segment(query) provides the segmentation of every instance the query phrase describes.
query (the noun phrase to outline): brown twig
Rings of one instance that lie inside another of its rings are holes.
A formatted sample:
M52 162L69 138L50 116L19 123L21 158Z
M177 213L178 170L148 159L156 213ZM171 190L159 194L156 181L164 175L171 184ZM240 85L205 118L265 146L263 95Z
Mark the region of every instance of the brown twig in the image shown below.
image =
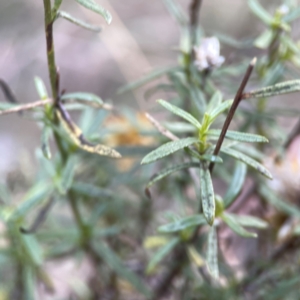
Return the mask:
M241 97L245 87L249 79L253 69L256 63L256 58L253 58L249 65L239 88L237 92L232 105L222 128L222 130L213 153L213 155L217 156L218 155L225 137L227 131L232 120L236 110L242 98ZM214 162L210 162L209 168L210 172L212 172L214 167Z

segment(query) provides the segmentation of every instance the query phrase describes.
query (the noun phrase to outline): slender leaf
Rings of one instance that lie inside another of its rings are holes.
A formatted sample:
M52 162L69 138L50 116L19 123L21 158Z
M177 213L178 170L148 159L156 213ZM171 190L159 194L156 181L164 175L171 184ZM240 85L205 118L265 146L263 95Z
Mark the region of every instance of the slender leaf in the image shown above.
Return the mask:
M142 78L136 81L123 86L116 92L119 94L133 90L138 88L153 80L166 74L171 73L179 69L177 68L179 67L169 67L167 68L163 68L159 70L155 70Z
M226 224L237 234L243 237L249 237L256 238L257 236L257 234L252 232L250 232L244 229L237 220L235 215L224 212L221 216L221 217Z
M79 92L77 93L69 93L62 95L61 100L67 100L71 99L78 103L89 105L89 104L93 104L98 107L102 107L104 103L101 98L96 95L91 93Z
M200 171L201 191L201 200L203 211L205 218L206 219L208 224L212 226L214 221L215 215L215 203L213 186L211 178L210 172L206 163L201 163Z
M247 167L245 163L238 161L237 161L233 175L231 179L230 184L224 197L224 203L225 207L228 207L238 196L241 191L245 181L247 172Z
M169 130L175 133L195 133L196 131L196 127L188 123L184 122L164 122L163 125L165 127Z
M298 92L300 91L300 80L292 80L283 82L274 85L259 89L248 92L243 95L243 99L254 98L262 98L274 96L284 94Z
M88 30L96 32L100 32L101 31L101 27L90 24L83 21L74 17L68 13L63 11L58 11L57 13L57 17L60 17L67 20L68 21L81 27Z
M9 221L14 221L19 219L23 217L34 207L40 203L44 200L47 199L50 193L53 189L52 185L48 183L50 182L45 181L41 181L36 184L26 195L23 201L13 212L10 217Z
M52 157L49 143L49 139L51 135L52 131L51 130L48 126L44 126L42 131L41 140L41 149L43 154L46 159L51 159L51 157Z
M263 175L270 179L272 179L273 178L271 174L263 165L242 153L233 149L229 148L221 148L221 152L222 152L236 159L245 163L253 168Z
M95 242L93 246L93 247L96 252L109 267L121 277L122 277L127 281L138 291L143 294L148 298L152 295L151 294L149 290L144 284L138 276L130 270L124 266L122 261L110 248L105 245L104 245L101 241L96 244Z
M43 262L43 257L42 250L37 240L34 235L22 234L21 233L21 237L23 241L27 254L30 258L31 262L32 263L36 266L41 266Z
M194 215L186 217L183 218L174 222L160 226L158 229L159 232L164 233L171 233L180 231L193 227L206 224L206 220L203 215L199 215Z
M204 263L205 263L204 260L193 245L189 246L188 246L187 250L190 261L195 264L198 268L203 267Z
M272 191L268 188L264 186L261 186L259 189L259 193L273 206L280 211L282 211L288 214L288 215L295 216L298 218L300 218L300 210L298 207L291 203L283 200L281 199L276 195L275 195L273 191Z
M226 135L225 137L228 139L243 142L268 142L268 139L263 136L254 134L241 132L235 131L227 130ZM209 130L207 133L208 136L211 137L218 139L220 135L221 131L222 130L212 129L214 130Z
M210 273L212 277L216 279L219 277L218 258L218 242L216 228L212 225L208 234L207 253L207 266Z
M189 162L191 163L185 163L173 166L165 169L156 174L155 175L146 186L148 188L154 184L156 182L177 171L188 168L199 168L199 163L193 162Z
M268 227L268 223L265 221L259 218L253 216L245 215L234 215L235 221L241 225L241 226L250 227L260 228L261 229L266 228Z
M147 266L146 272L147 274L151 273L160 261L167 255L171 252L174 247L178 244L180 240L178 237L175 237L172 239L166 244L157 251L154 255L150 261Z
M113 193L111 190L102 188L88 183L79 182L75 182L72 186L72 192L73 190L76 194L87 197L94 198L112 197Z
M272 24L273 20L272 16L265 10L257 0L248 0L248 3L249 7L254 14L261 20L265 23L265 24L270 25Z
M281 18L284 19L282 20L288 23L292 22L300 17L300 6L299 6L295 8L290 11L291 12Z
M254 42L254 44L256 47L261 49L265 49L269 47L275 35L275 34L274 30L270 29L268 29L262 33Z
M81 5L88 9L93 11L96 13L100 14L105 20L108 24L110 24L112 20L112 17L110 13L105 9L99 5L93 0L74 0L77 2Z
M177 3L176 3L172 0L163 0L163 1L165 5L169 11L169 12L177 21L181 26L185 26L186 25L188 21L183 11Z
M48 98L48 94L44 83L42 79L39 77L35 77L34 80L35 86L37 91L40 98L40 99L44 100Z
M155 248L163 246L168 243L168 242L170 239L169 237L163 236L148 236L143 243L144 248L148 249L153 248Z
M222 102L219 106L212 110L209 114L211 122L212 122L221 114L225 111L229 109L231 106L233 102L233 100L227 100L223 102Z
M163 145L151 152L143 158L141 164L147 164L153 162L171 154L179 150L189 146L198 142L198 138L189 137L188 138L172 141L167 143Z
M217 107L221 105L222 101L222 95L220 91L216 91L213 95L209 102L208 106L207 107L206 111L210 116L210 113L214 111Z
M34 269L31 265L27 264L24 264L23 268L22 266L22 271L20 275L22 279L22 285L24 288L24 292L22 293L22 297L27 300L31 300L36 298L35 295L36 282L35 277L35 273Z
M179 116L187 121L199 129L201 128L201 124L199 123L197 119L196 119L190 114L180 108L169 103L163 100L158 100L157 102L171 112Z
M71 155L68 159L66 164L63 169L61 176L61 183L60 181L61 186L65 193L70 189L72 185L75 172L76 162L76 157L72 156Z

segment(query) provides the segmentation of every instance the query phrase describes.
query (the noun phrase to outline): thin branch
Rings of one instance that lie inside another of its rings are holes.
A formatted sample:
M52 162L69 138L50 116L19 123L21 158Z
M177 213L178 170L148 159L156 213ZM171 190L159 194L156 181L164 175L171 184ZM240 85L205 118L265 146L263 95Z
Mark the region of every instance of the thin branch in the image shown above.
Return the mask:
M152 116L148 113L145 113L146 118L150 121L153 126L163 135L171 140L177 140L180 139L171 132L164 127Z
M53 103L53 99L49 99L51 98L43 100L38 100L38 101L22 105L17 106L6 110L0 111L0 116L2 115L19 112L22 111L33 109L37 107L47 105L45 104Z
M227 131L232 120L236 110L242 98L241 97L243 93L245 87L249 79L253 69L256 63L256 58L253 58L249 65L239 88L237 92L232 105L222 128L222 130L219 138L215 147L213 155L217 156L218 155L225 137ZM212 172L214 167L214 162L210 162L209 168L210 172Z

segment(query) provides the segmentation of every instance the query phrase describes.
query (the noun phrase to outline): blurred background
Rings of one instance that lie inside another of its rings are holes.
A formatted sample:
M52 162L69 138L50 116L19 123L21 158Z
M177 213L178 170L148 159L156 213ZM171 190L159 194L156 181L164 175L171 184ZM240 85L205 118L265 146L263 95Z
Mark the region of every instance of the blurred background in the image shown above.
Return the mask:
M152 1L130 0L123 1L117 0L98 0L98 3L109 10L114 18L109 27L101 17L79 6L75 1L65 0L61 8L76 17L101 26L103 30L98 34L92 33L62 19L55 23L54 30L54 35L57 64L60 68L62 88L69 92L82 91L95 93L105 100L110 99L116 105L138 106L141 111L147 109L155 99L146 103L143 99L143 90L133 93L117 95L116 91L123 85L139 78L155 68L175 65L177 58L176 48L178 44L179 28L160 0ZM1 0L0 5L0 76L8 83L15 93L18 100L23 103L39 100L34 85L34 76L40 76L49 88L46 59L43 12L43 1ZM232 36L238 40L253 36L259 32L262 25L250 12L244 0L233 0L227 1L211 0L204 1L201 9L200 22L204 29L212 35L217 32ZM30 120L15 114L0 117L0 170L5 174L24 153L25 149L30 154L39 144L39 128ZM234 50L223 46L221 51L228 65L234 55L247 56L255 55L252 50ZM272 13L281 1L265 1L260 2ZM187 8L190 1L184 0L178 0L180 4ZM299 31L295 26L294 34L299 36ZM0 100L4 102L4 96L0 91Z

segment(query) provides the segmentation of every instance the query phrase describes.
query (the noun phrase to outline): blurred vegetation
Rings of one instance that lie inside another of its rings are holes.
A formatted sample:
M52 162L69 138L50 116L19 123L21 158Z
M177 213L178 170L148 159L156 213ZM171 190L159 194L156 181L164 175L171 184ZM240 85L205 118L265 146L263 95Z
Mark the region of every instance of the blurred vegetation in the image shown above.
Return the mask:
M262 25L262 32L257 36L237 40L222 33L207 33L200 24L201 0L191 0L186 11L176 0L161 0L180 29L179 44L176 48L178 59L172 66L163 67L119 89L117 94L124 95L147 85L144 99L161 96L151 113L144 114L126 106L112 104L95 94L84 92L68 93L64 91L55 49L56 21L61 18L91 32L99 32L100 27L77 18L72 12L61 11L62 0L44 0L40 15L44 17L44 26L50 90L38 75L33 79L40 101L20 105L9 83L3 78L0 83L6 101L0 104L0 115L12 113L35 122L40 130L41 145L35 152L37 172L32 172L32 166L27 165L7 175L0 187L0 264L0 299L259 299L297 299L299 284L299 191L300 169L299 145L300 122L289 133L278 121L280 117L299 119L299 110L284 105L269 105L276 97L300 91L299 68L299 43L293 39L293 24L300 16L300 8L294 0L283 1L274 11L269 11L257 0L247 0L248 8ZM114 25L110 12L92 0L75 0L77 4L103 17L108 24ZM221 50L222 45L228 45L235 54L228 63ZM257 54L257 58L245 57L245 48ZM74 123L74 110L79 118Z

